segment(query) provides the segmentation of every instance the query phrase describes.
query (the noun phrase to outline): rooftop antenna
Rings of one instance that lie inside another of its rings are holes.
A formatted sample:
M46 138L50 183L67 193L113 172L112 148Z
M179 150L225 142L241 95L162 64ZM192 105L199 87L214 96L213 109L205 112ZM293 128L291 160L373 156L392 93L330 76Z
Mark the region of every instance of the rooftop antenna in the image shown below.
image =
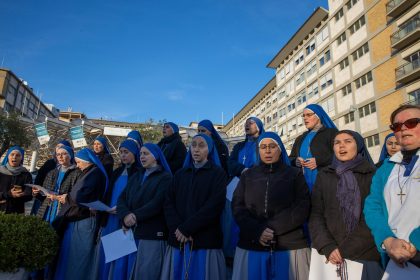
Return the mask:
M1 64L1 67L3 67L4 62L5 58L4 54L3 56Z

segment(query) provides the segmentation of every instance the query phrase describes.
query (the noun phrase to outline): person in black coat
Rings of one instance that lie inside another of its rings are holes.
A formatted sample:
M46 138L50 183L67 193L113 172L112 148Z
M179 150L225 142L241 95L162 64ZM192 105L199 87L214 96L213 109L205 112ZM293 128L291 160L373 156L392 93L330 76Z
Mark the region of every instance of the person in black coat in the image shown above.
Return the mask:
M134 232L134 237L138 243L138 251L135 253L136 259L133 269L129 268L132 273L132 279L145 279L156 280L160 279L168 234L163 207L167 191L172 181L171 170L160 148L155 144L149 143L145 143L141 149L140 156L141 163L143 168L130 179L126 188L119 197L117 207L117 214L120 219L123 229L127 230L131 228Z
M113 170L114 164L114 160L109 150L106 138L101 136L99 136L95 138L93 145L93 150L101 162L106 171L108 179L109 178L111 178Z
M382 279L383 270L380 266L380 256L376 248L372 234L366 224L362 211L365 199L369 195L372 178L375 172L375 167L365 146L363 138L355 131L344 130L337 133L334 139L334 155L333 163L319 172L312 194L312 207L309 222L309 228L312 240L312 246L331 263L340 267L346 259L363 263L362 279Z
M159 141L158 145L162 151L171 169L172 174L175 174L183 165L187 151L185 146L179 133L179 129L177 125L171 122L166 122L163 126L163 138Z
M220 162L212 140L208 135L198 133L193 139L183 167L174 175L173 182L169 190L164 209L167 223L169 229L168 248L165 258L162 279L180 279L187 275L192 279L225 279L225 273L224 257L221 249L223 240L220 219L225 202L227 179L225 172L220 166ZM187 262L191 261L186 267L179 262L174 262L175 258ZM206 267L202 270L192 269L197 267ZM205 276L206 270L210 275Z
M298 137L296 138L289 157L292 165L303 168L306 181L311 192L312 188L319 170L327 166L331 163L333 156L332 146L334 137L337 130L336 126L322 107L316 104L310 104L304 108L302 117L303 117L305 126L308 130Z
M227 146L226 144L221 137L214 127L213 123L209 120L203 120L198 123L198 127L197 132L199 133L203 133L211 137L217 150L220 162L227 175L229 175L228 168L229 151Z
M291 166L285 149L279 136L273 132L264 132L257 141L260 160L258 165L247 170L242 174L238 186L233 194L232 209L235 220L240 229L239 240L235 254L232 280L265 279L267 275L271 275L272 279L307 279L309 272L309 262L310 250L303 229L303 225L309 215L310 203L309 191L302 173L302 170Z
M31 190L29 187L25 187L25 184L29 184L32 183L32 179L31 175L26 168L22 166L24 157L24 150L18 146L10 147L0 167L0 211L7 213L25 213L24 203L32 199Z
M97 223L96 212L91 210L86 206L82 204L97 201L102 199L108 184L108 178L105 169L94 152L85 147L76 154L75 159L78 167L83 173L72 188L65 198L65 202L52 225L59 233L62 238L58 260L55 272L55 279L91 279L92 270L94 266L94 247L97 228Z

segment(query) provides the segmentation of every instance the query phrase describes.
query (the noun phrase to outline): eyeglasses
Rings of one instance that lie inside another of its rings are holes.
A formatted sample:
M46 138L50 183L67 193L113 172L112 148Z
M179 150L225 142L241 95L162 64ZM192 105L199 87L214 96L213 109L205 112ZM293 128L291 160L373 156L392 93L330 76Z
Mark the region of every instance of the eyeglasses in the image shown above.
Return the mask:
M272 143L270 144L261 144L259 147L259 149L263 150L267 150L267 147L269 150L273 150L279 147L276 144Z
M304 118L307 117L311 117L316 113L306 113L305 115L305 113L301 115L303 119Z
M58 157L63 156L63 157L69 155L66 153L56 153L57 158Z
M420 118L412 118L407 120L402 123L397 122L390 125L390 129L395 132L400 132L403 126L403 125L408 129L410 129L415 128L420 121Z

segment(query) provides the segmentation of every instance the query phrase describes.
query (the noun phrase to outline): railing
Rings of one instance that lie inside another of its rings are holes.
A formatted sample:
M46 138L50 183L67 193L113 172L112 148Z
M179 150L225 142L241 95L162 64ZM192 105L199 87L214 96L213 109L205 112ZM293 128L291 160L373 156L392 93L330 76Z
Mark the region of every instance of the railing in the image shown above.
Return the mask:
M417 15L396 32L391 35L391 41L392 45L396 43L408 35L413 32L418 28L420 27L420 16L418 15Z
M403 65L396 69L396 75L397 79L402 77L412 72L420 67L420 58L417 58L417 59L404 65Z
M394 9L396 7L406 0L393 0L389 1L386 5L386 9L387 13L388 13Z

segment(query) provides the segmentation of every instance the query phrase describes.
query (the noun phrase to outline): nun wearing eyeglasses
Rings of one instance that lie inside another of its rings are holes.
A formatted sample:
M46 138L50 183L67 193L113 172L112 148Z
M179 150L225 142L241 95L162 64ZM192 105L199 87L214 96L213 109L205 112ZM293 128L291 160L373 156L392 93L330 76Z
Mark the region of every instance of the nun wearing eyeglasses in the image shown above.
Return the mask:
M112 208L107 212L101 212L99 222L101 227L100 231L100 236L104 236L113 232L121 228L121 221L117 214L117 202L120 196L124 191L127 186L130 179L134 174L141 170L139 159L140 159L140 152L137 144L133 140L126 139L119 145L119 155L121 163L121 166L114 170L111 180L103 201L107 205ZM101 242L98 242L96 250L96 266L93 279L126 279L131 271L127 271L126 267L123 263L127 260L124 258L109 263L105 263L105 257Z
M333 150L332 152L333 140L337 129L334 123L323 109L322 107L316 104L310 104L304 108L302 116L305 125L308 130L298 137L296 138L289 157L292 165L302 168L308 186L311 192L315 181L318 171L332 163L333 155Z
M198 123L198 133L203 133L211 137L213 141L219 157L222 167L225 171L228 176L228 170L228 164L229 152L228 147L214 127L213 123L209 120L203 120Z
M397 141L394 133L390 133L385 137L384 141L378 161L375 165L378 169L383 164L384 160L391 157L402 149L400 145Z
M110 152L106 138L102 136L99 136L95 138L93 145L93 150L101 162L106 171L108 178L111 178L113 170L114 162L114 160Z
M179 133L179 127L175 123L171 122L166 122L163 126L163 138L159 141L158 145L162 151L170 167L173 175L177 171L182 168L187 152L186 148Z
M265 132L258 139L258 148L259 164L244 172L241 176L238 186L233 194L232 207L234 218L240 229L239 240L235 255L232 280L271 279L308 279L310 258L310 251L303 230L303 225L308 217L310 208L310 198L309 191L301 170L291 166L284 147L279 136L273 132Z
M43 186L46 189L53 192L54 194L44 196L39 189L33 188L32 193L38 200L42 202L40 207L36 214L37 216L50 223L54 221L62 206L66 201L66 197L71 188L82 174L82 172L77 167L74 160L74 152L72 148L68 146L62 145L56 149L55 155L58 165L48 173L44 181Z
M170 168L160 148L156 144L146 143L142 147L140 153L141 164L143 168L131 177L126 188L119 197L117 207L117 214L120 219L123 230L133 230L138 249L135 253L115 261L111 266L111 270L110 279L160 279L168 234L163 207L167 191L172 181L172 177ZM121 267L126 268L121 272Z
M64 203L53 224L60 234L62 234L62 238L58 261L55 272L55 279L91 279L94 256L94 241L97 229L97 222L96 213L80 203L88 203L102 199L108 184L108 179L105 169L94 152L85 147L76 154L75 159L78 168L82 171L82 175L72 187L66 198L66 202Z
M362 212L366 198L370 191L371 182L376 169L365 145L363 137L356 132L349 130L342 130L335 135L333 148L334 154L332 164L320 171L312 193L312 205L309 223L309 228L312 241L312 247L316 249L325 261L337 266L339 272L345 273L346 260L356 261L364 266L360 279L382 279L383 270L380 265L380 255L376 249L373 237L367 225ZM351 275L351 271L347 272Z
M210 280L226 279L225 261L222 250L223 240L220 222L220 218L225 202L227 178L225 172L221 167L218 156L211 138L204 134L197 134L193 139L183 167L174 176L165 204L165 215L169 231L168 246L165 256L161 279L199 279Z
M23 167L24 151L20 146L14 146L9 148L0 168L0 212L11 213L24 213L24 203L32 199L31 191L30 188L24 186L25 184L32 183L32 179L31 175L25 167Z

